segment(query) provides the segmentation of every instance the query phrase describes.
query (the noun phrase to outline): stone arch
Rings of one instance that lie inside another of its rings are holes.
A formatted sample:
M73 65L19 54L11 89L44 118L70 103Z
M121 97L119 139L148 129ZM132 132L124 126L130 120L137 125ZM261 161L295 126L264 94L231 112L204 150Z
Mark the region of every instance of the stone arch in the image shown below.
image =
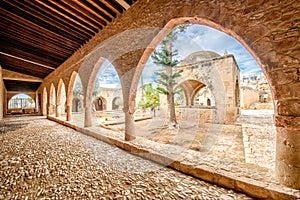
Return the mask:
M49 102L48 106L49 104L48 113L50 115L55 114L56 110L56 91L55 87L53 83L51 83L49 95Z
M215 96L210 90L208 87L203 87L205 88L202 88L196 93L194 97L195 98L194 101L196 106L196 100L195 100L198 96L198 101L197 106L199 105L200 106L215 107ZM198 93L199 94L199 98L198 95Z
M84 97L83 88L84 90L81 79L80 74L75 71L73 71L71 75L70 80L68 85L67 96L67 120L70 121L72 120L73 116L73 112L79 114L83 113L83 101ZM78 96L74 96L74 90L76 86L76 80L78 80L80 85L76 87L82 87L82 91L79 90L78 90L75 92L79 94L75 94ZM81 93L82 92L82 95Z
M42 95L42 115L45 116L47 115L47 104L48 100L47 97L48 99L47 91L46 87L44 87Z
M36 107L36 102L37 104L35 97L37 97L33 94L19 93L12 93L8 95L8 101L7 99L8 104L7 109L7 113L14 114L31 114L37 111L35 109ZM13 98L17 96L20 98L16 97L18 98L16 99ZM21 99L20 97L21 95Z
M35 104L36 104L36 98L35 94L29 93L14 92L15 93L11 93L7 94L7 102L8 102L15 96L20 94L24 94L32 98Z
M72 112L73 108L72 110L73 100L72 102L73 96L73 92L76 76L77 78L77 74L79 77L79 74L75 71L73 71L71 75L69 80L67 89L66 94L67 100L66 98L67 112L67 121L71 121L72 119Z
M60 115L65 113L65 105L66 101L65 97L66 97L65 85L62 79L60 79L58 83L56 95L56 117L58 117L62 116Z
M90 57L85 60L84 61L80 68L78 72L80 75L83 87L83 92L84 102L83 100L84 108L84 115L85 113L84 122L84 127L88 127L92 126L92 112L93 106L92 95L94 83L98 72L102 64L105 60L105 58L100 56L96 54L97 55L90 55Z
M182 88L184 92L186 100L186 106L194 106L194 100L195 96L199 91L201 89L206 86L205 84L195 79L189 79L185 80L180 80L182 81L178 83L176 87L175 85L175 91L178 88Z
M94 102L95 107L96 111L100 111L107 110L107 101L103 96L99 96Z

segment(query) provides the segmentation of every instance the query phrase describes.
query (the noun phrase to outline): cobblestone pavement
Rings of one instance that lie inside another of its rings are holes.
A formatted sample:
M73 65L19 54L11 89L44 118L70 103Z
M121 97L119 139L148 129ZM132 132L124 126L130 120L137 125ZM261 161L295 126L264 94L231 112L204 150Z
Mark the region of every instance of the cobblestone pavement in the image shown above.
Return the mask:
M51 121L38 117L23 117L21 120L16 117L12 119L0 121L0 147L1 151L0 158L0 199L227 199L252 199L245 195L207 183L168 168L163 167L152 162L132 155L120 149L70 129Z

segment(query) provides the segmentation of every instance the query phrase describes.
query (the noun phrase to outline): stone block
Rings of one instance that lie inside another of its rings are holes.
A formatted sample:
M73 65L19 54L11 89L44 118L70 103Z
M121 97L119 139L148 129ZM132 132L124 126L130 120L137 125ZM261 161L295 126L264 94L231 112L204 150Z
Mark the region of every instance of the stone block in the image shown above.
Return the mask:
M212 169L209 168L205 166L195 166L191 174L192 175L203 180L213 183L214 181L214 174L215 174Z
M300 168L298 167L289 166L288 164L282 161L278 160L276 160L276 169L275 167L276 172L276 176L280 183L293 188L296 189L300 190Z
M222 175L224 174L215 173L214 176L214 183L216 183L216 184L226 188L233 189L235 188L235 179L232 178L228 176Z
M235 189L244 193L248 194L253 197L261 199L265 199L269 198L270 194L270 191L265 188L266 186L267 185L263 185L259 184L259 182L253 180L247 179L248 180L240 178L236 180L236 182Z
M180 165L180 161L175 161L171 163L170 162L169 166L179 171L181 171Z
M131 145L128 143L124 142L123 149L129 152L131 151Z
M281 127L277 127L277 133L276 138L277 136L277 141L282 141L293 148L300 149L300 130L298 129L292 130L294 129L288 129Z
M278 140L277 138L276 145L276 160L279 160L284 162L290 166L292 167L296 167L300 168L300 149L296 149L289 146L286 142L286 140Z
M155 153L151 153L153 152L149 153L150 155L150 160L151 160L158 163L162 165L165 165L165 156Z
M300 117L300 100L298 99L296 100L290 100L282 101L278 101L277 106L277 113L280 115L295 116Z
M299 130L300 124L300 117L290 116L276 115L274 116L275 120L275 126L278 127L282 127L292 130Z

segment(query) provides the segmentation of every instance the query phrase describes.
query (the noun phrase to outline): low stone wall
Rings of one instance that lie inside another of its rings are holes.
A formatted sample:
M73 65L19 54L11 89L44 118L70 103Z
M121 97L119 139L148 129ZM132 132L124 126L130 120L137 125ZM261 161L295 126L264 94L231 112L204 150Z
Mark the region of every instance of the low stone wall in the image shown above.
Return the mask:
M7 109L7 114L30 114L35 113L35 109L33 108L10 108L12 109Z
M176 116L178 120L182 120L183 119L187 121L190 121L202 123L211 123L212 121L211 122L214 110L215 112L215 109L205 108L176 108Z
M252 109L263 110L274 110L274 106L273 102L269 103L255 103L249 106L251 107L248 108Z

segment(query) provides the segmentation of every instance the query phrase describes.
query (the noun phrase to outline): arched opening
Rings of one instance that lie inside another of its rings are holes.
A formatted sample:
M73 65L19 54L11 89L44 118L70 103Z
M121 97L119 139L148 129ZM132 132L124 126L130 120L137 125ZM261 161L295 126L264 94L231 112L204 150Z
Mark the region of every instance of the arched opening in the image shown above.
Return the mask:
M194 101L193 101L195 106L204 107L211 107L215 106L215 100L214 96L211 91L208 87L203 87L203 88L199 90L197 94L195 96Z
M71 92L71 98L69 98L71 101L71 105L69 105L72 111L72 120L80 124L83 123L84 119L84 106L83 102L84 98L83 87L79 74L75 72L73 72L71 80L73 81L73 85L70 80L69 87L69 88Z
M56 92L53 82L50 87L49 102L49 107L48 112L49 110L49 115L52 115L56 113Z
M106 110L107 105L107 101L106 100L103 96L99 96L98 98L95 98L94 102L95 110L98 111L102 111Z
M185 106L195 106L195 96L202 88L206 86L206 85L202 83L197 80L188 79L180 83L177 87L181 89L185 95L185 99L186 99L184 107Z
M42 112L43 116L46 116L47 114L47 108L48 96L46 87L44 87L43 92L43 96L42 103L43 101L42 106Z
M183 69L182 78L177 79L179 86L182 90L180 95L176 94L180 97L181 104L183 103L190 108L177 112L178 121L195 121L198 123L221 124L223 128L219 129L219 133L214 133L213 129L209 127L205 130L209 136L215 134L218 139L214 141L215 149L211 151L216 156L236 161L240 161L255 164L273 170L274 166L275 146L274 147L275 138L274 125L271 119L267 119L271 125L267 128L271 131L272 139L260 132L267 145L263 147L255 146L247 147L248 141L243 140L244 132L233 133L239 129L235 123L244 120L239 118L240 114L241 97L240 90L242 77L254 73L263 74L259 65L256 61L240 43L233 38L213 28L202 25L195 24L191 24L187 26L187 31L177 36L177 41L174 42L173 48L179 52L176 58L181 60L177 67ZM146 76L154 82L155 71L161 71L154 64L148 50L142 58L140 63L144 63L144 71L141 73L145 83ZM201 146L204 146L205 138L196 136L188 145L192 149L201 150ZM238 139L234 141L233 138L227 140L225 132L230 127L226 125L229 124L233 127L231 136L235 134ZM250 150L259 149L259 156L251 159L248 158L254 155L244 155ZM167 143L174 143L180 146L179 137L182 141L186 140L175 134L176 136L170 139ZM239 148L228 148L220 142L222 139ZM162 132L160 128L152 138L148 136L146 137L159 141L159 131ZM199 112L190 110L195 106L204 108ZM224 116L215 113L221 110L225 112ZM267 156L266 162L259 158L261 156ZM165 134L163 138L160 142L166 142ZM217 148L223 148L223 155ZM155 50L159 50L160 46L158 45ZM157 45L150 44L152 48ZM234 33L233 35L241 41ZM137 73L142 70L138 68ZM139 122L136 124L139 129ZM267 162L274 164L267 165ZM218 81L222 83L216 85ZM181 109L179 105L177 111ZM161 106L165 104L160 102ZM262 152L268 152L267 155ZM162 120L166 122L166 118ZM217 25L216 28L221 28ZM157 42L157 39L153 40ZM153 124L158 125L158 123ZM260 125L265 126L265 124Z
M100 125L104 125L108 126L114 124L118 121L118 123L124 123L124 119L123 112L120 110L123 106L123 102L119 100L122 96L122 90L120 80L118 75L113 64L109 60L101 58L101 62L99 62L100 66L96 66L98 70L95 78L93 90L92 95L93 105L93 109L95 112L96 122ZM118 95L119 99L115 99Z
M66 94L65 85L62 79L61 78L58 84L57 94L56 111L56 117L60 117L63 116L65 117L66 111Z
M30 96L26 94L16 94L9 100L8 104L8 108L7 113L10 114L30 114L35 113L35 100Z

